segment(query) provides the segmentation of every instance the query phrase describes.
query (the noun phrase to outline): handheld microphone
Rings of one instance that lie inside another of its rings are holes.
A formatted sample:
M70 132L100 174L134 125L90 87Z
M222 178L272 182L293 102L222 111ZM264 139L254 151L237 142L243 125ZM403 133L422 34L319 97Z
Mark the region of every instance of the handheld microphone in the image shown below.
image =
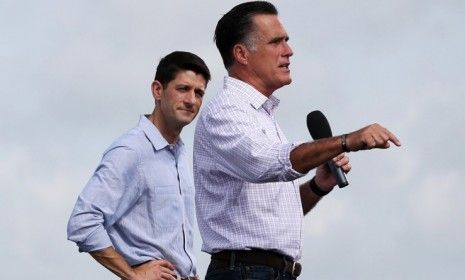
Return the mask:
M332 137L331 129L328 121L321 111L316 110L311 112L307 116L307 127L313 139L315 140ZM336 176L336 180L339 187L342 188L349 184L343 171L341 167L338 167L331 159L328 164L332 173Z

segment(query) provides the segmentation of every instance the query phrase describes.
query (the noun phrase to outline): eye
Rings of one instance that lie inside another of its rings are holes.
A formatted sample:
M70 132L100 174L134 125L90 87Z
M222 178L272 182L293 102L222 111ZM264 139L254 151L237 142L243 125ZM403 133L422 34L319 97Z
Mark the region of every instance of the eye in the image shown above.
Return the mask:
M284 36L282 37L276 37L270 40L269 43L274 45L278 45L282 43L286 42L290 39L289 38L288 36Z
M280 43L282 41L279 39L275 39L270 42L270 43L274 45L276 45Z
M204 94L204 91L200 90L195 90L195 93L197 97L202 98L203 98Z
M183 92L187 92L189 89L189 87L187 86L181 86L177 88L178 91Z

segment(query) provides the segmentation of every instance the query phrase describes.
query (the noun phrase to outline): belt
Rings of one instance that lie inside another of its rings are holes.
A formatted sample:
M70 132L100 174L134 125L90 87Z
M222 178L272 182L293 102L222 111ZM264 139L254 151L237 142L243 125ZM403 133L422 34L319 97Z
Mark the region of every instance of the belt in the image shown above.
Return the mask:
M222 261L225 267L233 267L235 262L239 262L251 265L262 265L271 267L275 269L289 273L293 277L298 277L301 273L302 268L300 263L294 262L291 258L281 254L275 252L263 250L255 249L250 250L225 250L212 254L211 259L213 260Z

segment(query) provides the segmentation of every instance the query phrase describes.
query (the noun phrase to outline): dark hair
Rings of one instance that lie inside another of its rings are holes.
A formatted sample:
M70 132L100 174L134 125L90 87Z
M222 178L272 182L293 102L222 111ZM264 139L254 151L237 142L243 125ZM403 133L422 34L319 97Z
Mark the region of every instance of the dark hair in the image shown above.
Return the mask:
M168 83L174 79L180 70L190 70L198 74L201 74L205 79L207 84L210 79L210 72L206 64L201 58L194 54L189 52L181 51L174 51L161 59L157 67L155 76L155 80L159 81L165 88Z
M258 14L266 14L277 15L278 11L274 5L265 1L255 1L239 4L233 8L218 21L215 31L214 40L221 55L225 66L228 69L233 63L232 49L234 45L246 39L247 36L252 32L253 26L252 17Z

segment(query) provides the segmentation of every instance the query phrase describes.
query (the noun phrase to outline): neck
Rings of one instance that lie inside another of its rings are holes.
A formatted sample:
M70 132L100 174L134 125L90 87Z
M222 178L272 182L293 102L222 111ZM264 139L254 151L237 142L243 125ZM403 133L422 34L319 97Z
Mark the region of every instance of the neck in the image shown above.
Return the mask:
M176 128L170 127L158 110L154 110L150 116L149 115L149 119L157 128L166 141L170 144L175 144L179 138L180 133L182 129L183 128Z
M256 76L254 72L247 69L246 68L235 65L233 65L228 71L229 76L235 78L244 82L252 86L253 87L265 96L269 97L273 94L274 90L267 88L265 84Z

